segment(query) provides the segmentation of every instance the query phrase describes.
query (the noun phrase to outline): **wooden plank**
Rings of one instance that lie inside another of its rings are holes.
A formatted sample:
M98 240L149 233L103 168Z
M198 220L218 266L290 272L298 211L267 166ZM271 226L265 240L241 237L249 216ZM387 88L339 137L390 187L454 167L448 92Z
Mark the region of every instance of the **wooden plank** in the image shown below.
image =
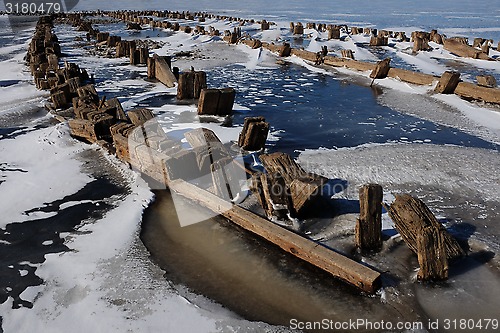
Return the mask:
M444 48L452 53L457 55L461 57L467 57L475 59L489 60L493 60L485 53L481 50L477 50L477 49L467 44L465 44L455 39L452 38L444 40Z
M324 246L309 239L303 237L277 225L251 212L222 199L213 194L183 180L175 180L170 182L170 189L180 195L192 200L205 207L227 218L241 227L263 238L295 256L316 266L331 274L335 277L356 287L368 293L374 293L381 285L380 273Z
M376 65L375 63L372 63L355 60L335 57L331 56L325 56L324 59L324 64L336 67L345 67L361 71L372 71L375 69Z
M390 68L387 77L397 78L402 81L414 84L421 85L432 85L434 81L440 80L438 79L440 78L429 74L420 73L398 68Z
M460 82L455 89L454 93L459 96L466 99L470 99L481 100L490 103L500 104L500 89L496 88L490 88L486 87L478 86L472 83L466 82Z

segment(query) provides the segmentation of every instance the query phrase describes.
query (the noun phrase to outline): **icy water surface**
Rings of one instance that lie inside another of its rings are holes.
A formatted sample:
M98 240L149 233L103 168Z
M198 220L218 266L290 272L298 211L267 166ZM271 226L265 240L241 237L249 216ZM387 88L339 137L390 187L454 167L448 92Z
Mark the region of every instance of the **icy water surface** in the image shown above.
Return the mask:
M208 76L210 84L214 86L231 86L237 88L237 102L252 110L237 112L234 117L234 124L242 124L245 116L260 115L265 117L280 140L271 148L275 151L283 151L294 155L297 150L340 147L352 147L367 143L386 143L390 142L419 143L430 143L442 145L456 145L470 147L477 147L498 150L499 146L454 128L445 126L406 114L400 113L378 103L377 98L385 93L383 89L376 87L369 88L369 80L361 79L353 84L352 77L338 76L334 77L321 73L315 73L293 64L285 64L276 69L260 70L252 72L240 66L228 67L211 70ZM414 104L414 108L420 108L420 104ZM436 102L432 107L439 108Z

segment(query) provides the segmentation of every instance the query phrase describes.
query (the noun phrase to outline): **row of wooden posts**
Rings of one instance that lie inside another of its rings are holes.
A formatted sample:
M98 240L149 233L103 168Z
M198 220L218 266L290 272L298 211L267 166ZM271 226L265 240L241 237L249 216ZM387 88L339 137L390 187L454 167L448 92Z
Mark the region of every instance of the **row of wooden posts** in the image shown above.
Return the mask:
M458 244L437 221L423 202L410 196L397 196L395 203L388 210L404 240L418 256L421 267L418 276L421 280L438 279L446 279L448 275L448 258L456 258L465 254ZM261 155L260 159L266 168L267 173L256 173L252 175L252 189L269 218L299 216L318 194L326 179L320 176L307 173L286 154L276 153L269 155ZM381 222L382 200L382 188L377 185L368 185L360 188L360 217L357 221L355 232L356 246L363 252L380 250L382 246ZM239 145L245 147L260 148L264 146L269 126L262 117L246 118L244 128L240 136ZM179 81L178 97L185 94L187 98L198 98L196 91L202 91L199 85L206 82L205 72L193 72L184 74ZM459 82L455 73L447 73L443 75L436 88L436 92L445 93L452 93ZM376 80L388 76L390 58L377 63L370 76ZM245 145L245 140L261 140L260 145ZM215 188L224 188L219 178L215 183ZM241 33L236 29L231 36L241 37ZM232 43L235 37L231 37L227 42ZM283 191L270 191L279 187ZM412 38L420 38L416 33ZM221 197L223 191L217 191ZM400 217L410 215L411 218ZM425 216L419 219L415 216Z
M313 264L367 292L375 292L380 286L380 273L326 248L312 241L285 230L251 212L229 203L238 195L231 190L231 168L241 168L252 175L252 190L269 218L277 217L281 218L307 216L307 208L320 196L322 187L326 181L324 177L304 171L289 155L281 153L259 155L266 172L256 173L239 164L211 130L204 129L193 130L184 135L193 148L189 150L183 149L181 142L168 138L160 127L153 119L153 114L148 109L133 109L125 113L118 100L99 97L93 85L85 84L86 78L69 77L50 90L55 107L58 98L53 97L62 93L67 104L60 104L61 108L67 107L70 100L74 114L68 121L73 136L101 145L118 156L122 160L153 179L227 217L237 224L276 244L292 254ZM456 242L437 221L423 203L411 197L401 196L387 209L406 243L418 255L420 266L419 279L446 279L448 263L447 259L463 255L463 251ZM367 185L360 190L360 215L356 227L356 244L363 252L380 250L382 243L381 230L382 188L376 185ZM270 125L261 117L246 118L238 143L244 149L253 151L264 148ZM198 72L189 72L185 78L188 92L200 91L200 100L204 91L199 84L207 76ZM214 193L190 184L185 181L204 175L211 172ZM168 60L153 55L155 79L158 71L169 71ZM40 19L37 31L46 30L48 19ZM78 68L78 74L83 71L76 65L66 64L65 68ZM282 191L275 191L276 186L281 187Z
M362 71L371 71L370 77L377 79L388 77L396 78L402 81L419 85L431 85L438 81L435 93L455 94L467 100L477 100L500 105L500 89L496 88L497 83L493 75L480 75L476 77L478 84L460 81L460 73L447 71L440 77L408 70L391 67L387 59L375 64L374 63L354 60L353 50L342 50L342 58L328 55L328 49L320 52L312 52L301 49L291 48L287 42L280 45L265 42L243 35L240 28L235 28L232 32L225 30L223 40L230 44L243 43L254 49L262 47L277 53L280 57L297 56L305 60L320 64L337 67L342 67ZM446 38L433 29L430 33L419 31L413 32L411 38L414 42L415 50L426 49L429 41L433 41L437 43L444 43L444 47L459 55L482 59L485 52L467 44L467 40L463 38ZM407 39L403 32L396 32L368 28L360 29L356 27L350 27L350 34L363 33L370 33L374 38L381 38L385 40L392 36ZM105 12L109 16L126 20L131 18L151 22L152 18L148 17L140 17L141 12ZM318 25L321 29L330 30L347 29L347 26ZM473 45L490 45L492 40L476 39ZM267 26L268 22L266 20L258 22ZM162 25L171 23L163 20ZM153 16L155 12L147 13ZM192 31L201 31L199 28Z

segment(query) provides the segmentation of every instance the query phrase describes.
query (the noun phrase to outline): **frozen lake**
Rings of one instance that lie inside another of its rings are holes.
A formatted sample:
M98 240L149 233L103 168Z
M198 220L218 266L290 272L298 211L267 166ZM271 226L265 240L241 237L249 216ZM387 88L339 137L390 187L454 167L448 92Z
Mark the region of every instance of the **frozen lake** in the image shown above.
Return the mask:
M97 91L109 98L118 97L126 109L150 106L168 135L179 137L187 130L203 126L211 127L225 142L236 140L245 116L262 115L271 123L271 133L266 150L290 152L307 169L350 184L334 197L341 213L333 223L310 229L312 236L348 251L358 187L368 181L383 184L386 201L396 193L407 192L422 198L449 230L470 242L474 253L462 266L452 269L449 283L433 287L413 283L411 269L417 267L416 259L390 239L396 231L386 224L388 264L379 258L368 258L371 264L393 269L400 283L385 282L385 287L376 297L366 297L334 281L216 219L187 228L179 228L168 194L157 192L157 202L147 211L142 229L142 213L155 196L138 176L99 149L70 139L66 126L55 124L43 109L47 94L36 90L22 60L33 29L11 33L5 16L0 18L0 216L0 332L50 331L94 331L286 332L290 318L318 320L324 317L343 321L364 312L368 320L393 319L412 321L444 320L447 313L476 320L495 315L500 294L497 260L491 259L499 250L499 209L500 117L497 109L449 96L432 96L429 91L386 79L371 88L366 74L312 67L297 59L278 63L273 55L239 46L231 48L214 39L146 29L137 36L122 32L123 24L99 26L102 30L123 33L123 37L156 39L165 45L157 53L170 54L180 50L208 56L174 59L174 65L186 70L191 65L206 71L210 86L231 86L238 90L235 111L230 128L198 121L195 106L175 103L175 90L145 80L146 68L127 65L127 59L108 59L89 54L92 47L81 48L73 39L78 33L68 26L55 27L68 61L75 61L95 76ZM353 6L325 1L310 3L294 1L248 1L243 3L204 1L190 2L170 1L168 10L200 10L250 18L264 18L277 22L285 39L288 21L315 21L411 31L436 28L447 34L500 39L499 9L494 1L450 1L407 4L397 1L359 1ZM463 68L465 80L473 81L476 72L485 72L500 77L500 65L458 61L440 49L414 57L397 48L374 50L352 43L359 55L372 62L385 53L397 57L397 64L427 73ZM164 2L83 1L74 9L164 9ZM206 22L222 28L233 29L229 22ZM311 49L320 45L307 38L302 43ZM260 34L253 26L247 31L265 39L273 36ZM462 304L475 309L463 313ZM198 208L185 205L194 214ZM341 226L341 238L334 226Z

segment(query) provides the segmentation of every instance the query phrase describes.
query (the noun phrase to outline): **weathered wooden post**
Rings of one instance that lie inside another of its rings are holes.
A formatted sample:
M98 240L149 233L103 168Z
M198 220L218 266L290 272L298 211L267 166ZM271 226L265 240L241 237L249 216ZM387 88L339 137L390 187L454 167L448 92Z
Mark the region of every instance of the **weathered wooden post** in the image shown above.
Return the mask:
M340 27L338 26L330 26L328 30L328 40L335 39L340 39Z
M177 99L181 100L186 99L196 99L200 97L201 90L207 88L206 79L206 73L201 71L191 71L183 73L179 75L177 95Z
M279 50L279 56L282 57L287 57L291 55L291 47L289 43L283 43Z
M446 230L439 222L426 205L422 201L407 194L396 195L396 199L387 209L389 215L394 222L396 228L407 245L414 253L418 253L417 237L425 227L431 227L439 231L443 236L447 259L458 258L464 256L465 252L454 238Z
M154 58L152 57L148 57L147 62L147 78L149 79L153 79L156 77L155 74L155 64L156 62Z
M139 48L139 58L138 63L141 64L147 64L147 60L149 57L149 51L148 47L142 47L144 48Z
M418 279L423 281L434 280L444 280L448 279L448 262L444 245L443 235L436 229L431 227L425 227L417 237L417 248L418 260L420 268L417 275Z
M270 27L268 22L266 20L262 20L261 23L261 31L269 30Z
M303 35L304 33L304 28L301 22L298 22L294 27L293 34L296 35Z
M487 56L489 56L490 46L488 42L489 41L487 41L482 44L481 49L482 53L483 53Z
M244 125L242 130L239 136L238 145L243 149L249 151L256 151L264 148L267 138L269 130L269 123L265 121L265 117L246 117L244 120Z
M429 40L438 44L443 44L443 40L441 35L438 33L436 29L432 29L429 36Z
M479 86L489 87L490 88L494 88L497 86L497 82L494 76L490 75L480 75L475 77Z
M414 38L413 53L417 53L419 51L427 51L431 49L428 44L428 40L417 36Z
M354 58L353 51L349 49L343 49L342 51L341 49L341 54L343 58L355 59Z
M382 186L375 184L369 184L359 188L360 215L356 222L355 237L356 246L363 252L374 251L379 251L382 247L382 224L381 220L382 212L382 207L383 191Z
M373 36L370 38L370 42L369 45L372 46L387 46L388 44L388 38L383 36L379 37L380 36Z
M236 91L234 88L221 88L223 89L218 89L220 90L220 94L217 109L218 109L217 114L220 116L224 116L232 114L234 102L235 101Z
M373 70L370 75L370 78L375 79L382 79L386 77L389 71L391 58L387 58L383 60L378 62L376 66Z
M481 38L474 38L473 43L473 45L472 46L477 48L481 48L483 44L485 41L485 39Z
M455 90L457 86L460 81L460 73L456 72L449 71L445 71L442 75L434 91L437 93L446 94L452 94Z
M121 41L121 37L119 36L109 36L107 40L107 46L110 47L114 47L118 44L117 43Z
M179 76L177 91L177 99L181 100L185 99L189 99L193 98L194 93L193 88L194 90L194 71L188 71L190 72L181 73Z

